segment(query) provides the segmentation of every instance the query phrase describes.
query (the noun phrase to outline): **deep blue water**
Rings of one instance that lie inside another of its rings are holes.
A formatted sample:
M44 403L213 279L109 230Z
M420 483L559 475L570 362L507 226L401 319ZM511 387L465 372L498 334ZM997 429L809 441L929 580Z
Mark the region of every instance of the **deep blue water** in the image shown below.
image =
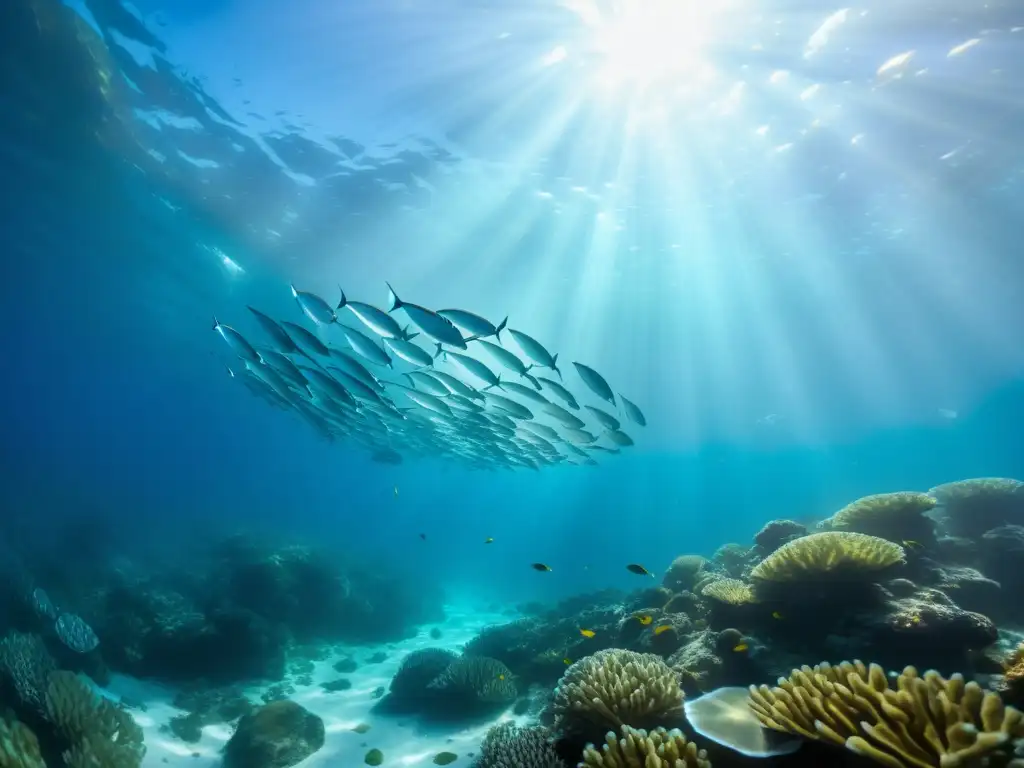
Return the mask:
M567 74L542 71L534 62L563 38L568 49L583 34L567 9L536 3L513 12L482 2L449 3L438 9L388 2L357 13L311 2L139 4L145 25L111 0L87 4L107 39L90 43L111 75L109 96L100 99L88 77L72 79L90 30L55 3L34 1L62 23L48 40L67 60L27 38L5 60L2 239L5 254L0 321L4 357L1 503L12 541L56 548L81 535L76 520L102 521L102 546L131 555L173 557L217 533L245 529L329 541L384 570L435 574L454 598L520 599L637 583L622 565L638 561L659 572L679 552L710 553L729 540L745 541L773 517L825 517L855 497L978 476L1024 477L1021 222L1021 39L1008 7L970 14L922 6L857 27L831 58L802 58L804 41L830 12L774 7L787 33L752 63L741 50L710 49L726 91L742 80L749 98L732 118L703 114L722 99L722 88L677 105L661 95L591 96ZM298 321L289 282L332 299L340 282L351 297L383 305L386 280L423 305L464 307L527 329L569 360L587 360L644 409L650 426L632 429L637 446L596 466L486 472L410 455L400 467L376 464L353 445L327 443L294 416L267 407L226 376L230 351L210 329L212 315L255 335L246 304ZM918 51L902 82L881 82L875 72L886 59L908 48ZM800 84L779 95L763 86L781 69ZM799 95L823 83L820 109ZM978 35L981 42L950 58L946 50ZM142 46L156 55L153 67L136 63ZM549 576L528 570L534 560L552 565Z

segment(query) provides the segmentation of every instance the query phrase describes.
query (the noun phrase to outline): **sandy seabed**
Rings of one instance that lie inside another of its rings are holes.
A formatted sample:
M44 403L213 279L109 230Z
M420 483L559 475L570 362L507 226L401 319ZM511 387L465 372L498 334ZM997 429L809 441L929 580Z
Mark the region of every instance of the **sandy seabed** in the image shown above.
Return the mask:
M468 727L427 725L412 716L373 713L374 691L382 686L386 689L406 654L427 647L444 647L457 651L485 626L511 621L506 615L448 610L445 623L425 626L417 636L400 642L368 646L337 646L334 654L324 661L314 662L313 685L298 685L291 679L285 680L296 688L288 697L322 718L326 729L325 745L316 753L298 764L297 768L336 768L342 764L351 768L363 765L366 753L375 747L384 754L383 766L433 765L433 757L444 750L459 755L452 768L469 767L487 730L498 721L523 720L505 712L488 721L475 723ZM204 727L200 742L190 744L177 739L165 727L173 717L187 713L171 705L176 689L116 675L104 692L113 699L125 698L145 705L131 710L133 716L144 730L147 752L142 768L213 768L221 765L221 752L232 733L232 725L222 724ZM338 673L331 665L345 656L352 656L360 666L353 673ZM349 679L353 687L341 692L326 692L321 685L341 677ZM245 694L257 704L268 685L246 688ZM388 658L381 663L367 663L368 657L383 650ZM360 723L369 725L371 730L361 734L351 730ZM435 627L443 633L436 641L428 633Z

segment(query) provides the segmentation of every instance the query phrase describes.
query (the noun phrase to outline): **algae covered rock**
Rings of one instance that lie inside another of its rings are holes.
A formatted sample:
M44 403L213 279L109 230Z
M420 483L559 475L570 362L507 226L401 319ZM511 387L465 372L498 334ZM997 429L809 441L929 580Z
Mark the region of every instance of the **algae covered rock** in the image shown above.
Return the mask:
M228 742L224 754L224 768L290 768L316 752L324 745L325 729L322 719L295 702L288 700L280 700L268 704L242 717L234 734Z

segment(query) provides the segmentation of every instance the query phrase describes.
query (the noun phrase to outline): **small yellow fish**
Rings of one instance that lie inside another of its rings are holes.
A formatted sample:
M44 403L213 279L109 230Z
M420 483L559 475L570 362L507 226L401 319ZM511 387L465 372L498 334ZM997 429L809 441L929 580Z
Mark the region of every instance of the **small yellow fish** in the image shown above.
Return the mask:
M593 630L585 629L580 629L580 634L587 638L593 638L596 634Z
M571 665L572 663L571 658L570 660L567 656L566 658L563 658L563 663L566 665Z
M498 679L503 681L504 679L505 681L505 675L502 673L498 675Z
M653 630L653 635L659 635L668 630L672 628L671 625L660 625Z
M545 564L541 563L533 563L531 566L533 569L542 572L550 572L552 569Z
M652 578L656 578L653 573L649 572L644 566L637 564L630 564L626 566L626 567L629 572L639 575L651 576Z
M484 541L485 544L489 544L494 542L494 538L492 537L486 537Z
M749 648L748 644L744 643L740 643L733 647L732 651L738 653L747 651Z
M910 621L915 625L920 623L922 618L918 615L916 614L910 617Z
M648 615L640 615L636 617L639 623L644 626L650 625L653 621L652 617Z
M772 613L772 617L777 620L779 620L783 619L783 614L778 611L773 611Z

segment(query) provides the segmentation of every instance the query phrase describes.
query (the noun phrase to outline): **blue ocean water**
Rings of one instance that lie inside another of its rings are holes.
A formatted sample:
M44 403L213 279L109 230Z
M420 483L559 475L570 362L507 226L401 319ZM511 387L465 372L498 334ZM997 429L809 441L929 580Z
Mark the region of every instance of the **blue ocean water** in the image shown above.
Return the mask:
M865 4L845 11L795 4L726 4L707 23L707 39L663 40L665 19L648 20L649 45L604 44L630 3L502 3L148 2L26 0L10 6L4 72L2 337L5 352L2 497L4 525L23 546L101 550L172 559L215 532L251 531L330 542L383 572L430 575L455 599L514 601L638 584L625 562L662 570L681 550L709 555L727 541L744 541L772 518L821 519L856 497L976 476L1022 476L1021 213L1021 19L1012 4ZM326 441L295 415L270 408L226 375L235 357L210 326L213 316L257 338L247 305L301 323L290 283L334 301L340 283L350 298L385 305L388 281L417 304L465 308L525 330L559 353L567 383L596 405L568 361L586 362L644 410L648 426L628 428L637 445L590 465L480 472L442 458L408 455L399 466L379 464L351 440Z

